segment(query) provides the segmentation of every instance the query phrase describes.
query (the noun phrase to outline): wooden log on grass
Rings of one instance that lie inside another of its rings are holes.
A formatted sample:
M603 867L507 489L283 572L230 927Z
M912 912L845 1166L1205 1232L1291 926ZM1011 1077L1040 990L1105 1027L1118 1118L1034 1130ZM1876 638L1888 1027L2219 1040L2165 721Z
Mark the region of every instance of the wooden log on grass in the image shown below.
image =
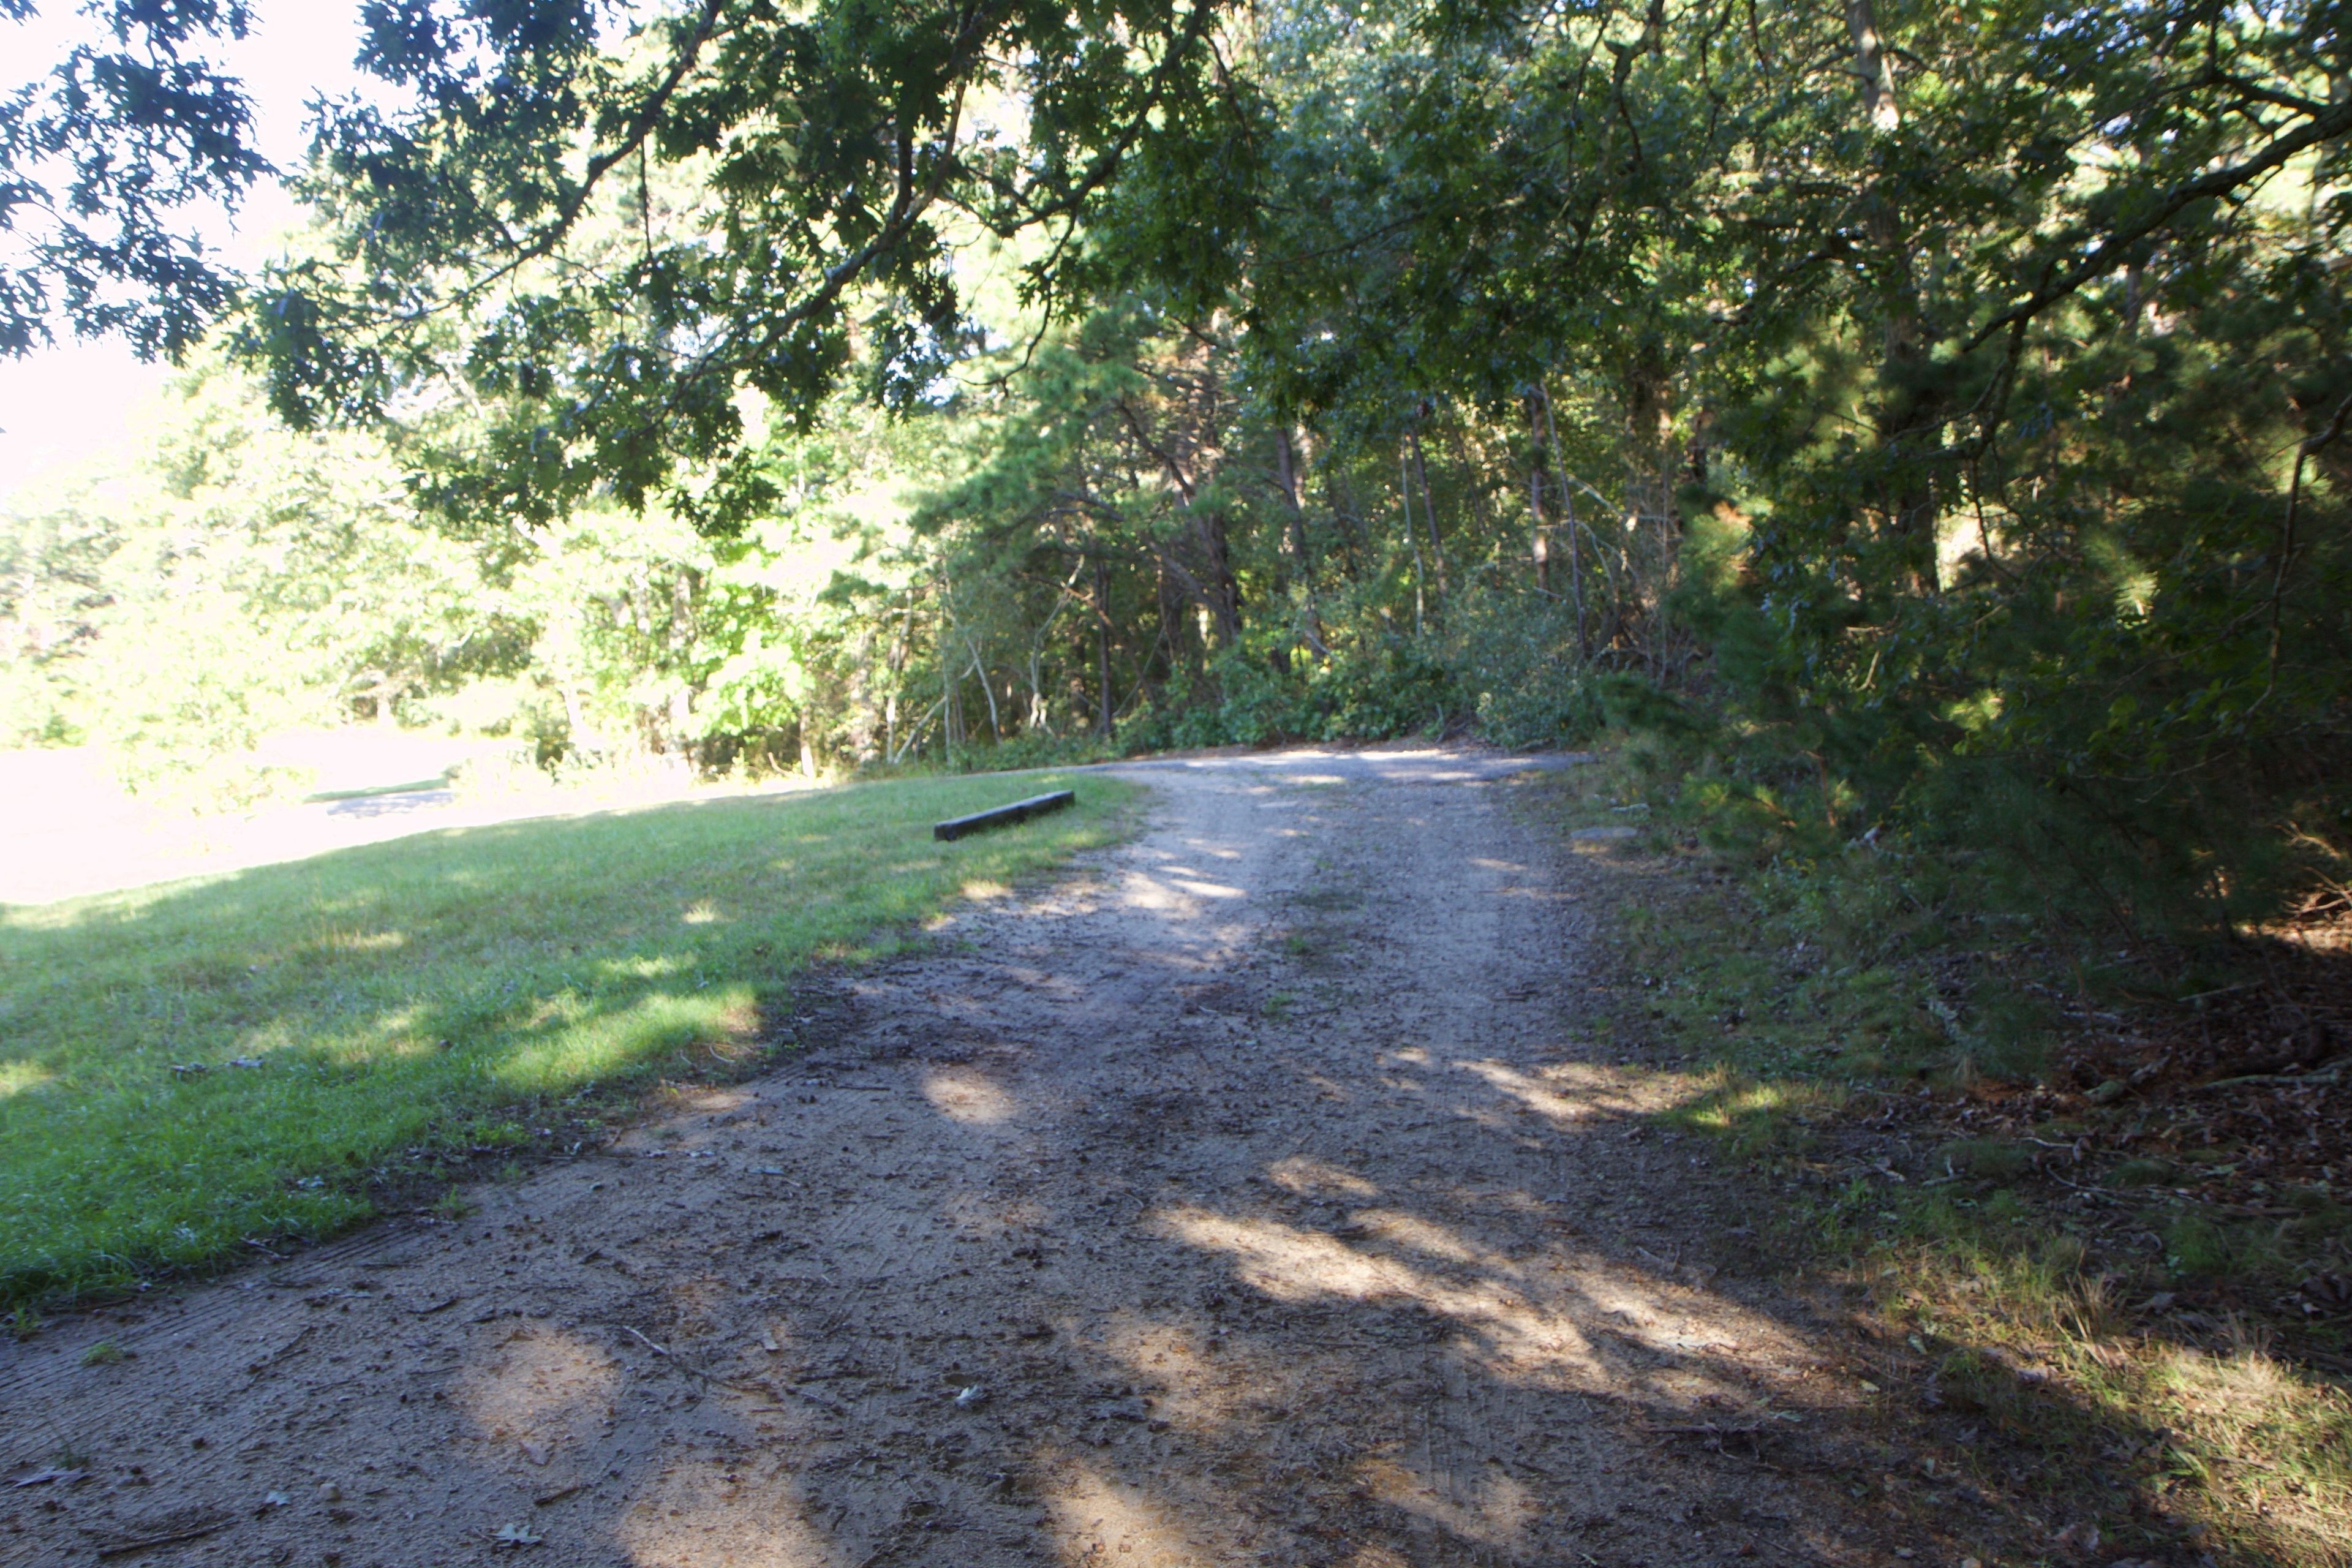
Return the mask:
M971 833L1015 823L1070 806L1075 803L1075 791L1064 790L1034 796L1006 805L934 824L934 838L950 842Z

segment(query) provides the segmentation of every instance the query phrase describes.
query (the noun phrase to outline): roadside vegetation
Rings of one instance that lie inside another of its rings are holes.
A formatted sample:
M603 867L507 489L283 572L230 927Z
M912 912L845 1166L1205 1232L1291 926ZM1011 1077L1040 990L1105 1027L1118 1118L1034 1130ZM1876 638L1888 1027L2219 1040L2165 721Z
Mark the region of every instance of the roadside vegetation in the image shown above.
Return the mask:
M1089 776L1073 811L946 845L932 841L930 822L1003 802L1007 780L913 779L782 796L741 797L435 833L230 875L38 906L0 907L0 1308L130 1290L325 1235L393 1205L430 1204L438 1179L600 1141L655 1083L724 1078L762 1067L791 1047L793 985L813 963L862 961L920 939L925 924L1120 833L1132 785Z
M2237 953L2067 942L2004 910L1965 864L1805 829L1815 815L1740 802L1677 748L1649 736L1540 786L1540 811L1561 830L1642 824L1611 860L1626 895L1617 909L1601 1037L1636 1059L1687 1075L1692 1095L1664 1120L1768 1178L1755 1188L1771 1250L1839 1291L1884 1384L1883 1423L1925 1466L1885 1482L1889 1507L1918 1510L1958 1482L2010 1500L2047 1522L2053 1562L2096 1550L2250 1563L2340 1564L2352 1559L2352 1342L2344 1311L2352 1274L2352 1218L2336 1179L2352 1150L2352 1109L2335 1070L2302 1052L2293 1006L2331 1000L2341 962L2305 932L2279 931ZM2271 1058L2248 1064L2231 1044L2253 1033ZM2283 1015L2249 1029L2248 1006Z
M26 247L0 280L0 350L68 331L124 335L186 373L139 444L16 495L0 523L0 744L101 746L128 788L217 808L319 786L273 773L259 742L277 727L363 723L498 742L464 788L656 763L681 773L956 771L1204 744L1471 733L1506 746L1620 745L1606 817L1684 869L1626 935L1642 1030L1717 1077L1687 1117L1784 1176L1791 1226L1870 1290L1943 1399L2054 1444L2042 1486L2125 1466L2149 1539L2205 1525L2216 1557L2326 1563L2343 1552L2347 1068L2352 1043L2352 34L2327 5L2214 7L2175 0L1466 5L1449 0L939 8L919 1L367 7L362 56L383 90L324 101L296 187L309 216L278 264L229 278L174 225L262 177L239 85L205 67L246 7L97 0L89 47L26 90L5 165ZM438 1050L432 1009L657 1053L725 1021L664 971L612 1014L551 955L521 1014L463 984L409 1020L397 996L288 1028L283 1051ZM286 971L152 957L122 979L103 942L9 929L51 966L6 983L57 1019L135 1015L167 1121L268 1068L167 1074L180 1012ZM131 1279L213 1198L152 1168L183 1212L115 1263L102 1226L58 1278ZM73 1120L0 1155L79 1193ZM2021 1355L2080 1420L2060 1419L1983 1367ZM268 1214L361 1200L312 1163ZM326 916L298 938L322 953L405 928Z

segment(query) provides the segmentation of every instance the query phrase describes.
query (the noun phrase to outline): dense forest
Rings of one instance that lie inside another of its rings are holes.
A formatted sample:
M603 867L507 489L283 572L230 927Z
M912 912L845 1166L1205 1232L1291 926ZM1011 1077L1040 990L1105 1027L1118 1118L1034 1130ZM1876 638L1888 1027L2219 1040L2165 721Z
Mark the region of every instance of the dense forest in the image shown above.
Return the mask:
M2347 173L2352 42L2334 5L1587 3L907 0L787 7L750 0L609 8L574 0L372 5L364 55L384 100L325 104L301 189L313 221L263 277L227 279L171 230L172 200L233 195L267 173L239 141L236 89L194 62L237 7L121 5L118 32L14 102L7 147L63 172L6 198L32 255L0 292L16 347L57 329L112 330L188 367L141 448L20 493L0 542L0 711L12 742L101 742L137 784L216 778L272 726L329 719L509 733L550 763L639 748L724 766L971 765L1171 745L1465 732L1522 747L1631 729L1672 755L1679 789L1763 830L1967 852L2033 910L2127 930L2222 931L2340 904L2352 840L2352 465Z

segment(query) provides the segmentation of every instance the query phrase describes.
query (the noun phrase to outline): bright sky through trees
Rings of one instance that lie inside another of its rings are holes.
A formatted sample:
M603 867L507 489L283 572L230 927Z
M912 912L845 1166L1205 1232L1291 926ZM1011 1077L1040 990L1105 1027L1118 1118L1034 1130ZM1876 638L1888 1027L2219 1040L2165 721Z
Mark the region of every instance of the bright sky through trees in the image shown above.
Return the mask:
M167 365L143 364L120 341L78 342L68 340L21 360L0 359L0 500L47 467L100 450L124 435L140 403L160 388L171 373ZM349 0L252 0L256 22L251 37L219 53L246 83L256 105L258 147L281 170L296 167L306 146L306 105L314 93L349 94L367 81L351 64L357 43L357 5ZM42 14L25 23L0 22L0 37L6 41L5 83L10 89L44 74L94 26L70 0L46 0ZM274 184L258 187L234 223L218 210L193 215L198 230L236 266L255 266L298 213L292 199Z

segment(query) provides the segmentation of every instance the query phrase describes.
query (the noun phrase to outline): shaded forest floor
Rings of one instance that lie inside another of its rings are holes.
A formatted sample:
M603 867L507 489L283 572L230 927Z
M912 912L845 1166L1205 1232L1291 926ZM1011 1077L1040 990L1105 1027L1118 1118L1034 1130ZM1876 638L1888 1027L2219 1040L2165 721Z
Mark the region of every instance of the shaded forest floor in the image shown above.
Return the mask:
M1626 919L1612 929L1604 1028L1641 1058L1697 1077L1704 1088L1665 1117L1757 1175L1777 1246L1814 1289L1833 1292L1882 1368L1890 1429L1915 1428L1912 1462L1868 1483L1895 1509L1936 1508L1954 1478L1998 1487L2046 1529L2049 1560L2332 1563L2352 1559L2352 1213L2341 1197L2352 1167L2352 1088L2340 1077L2352 1039L2352 965L2342 944L2306 931L2277 934L2228 958L2137 949L2084 958L2018 940L2014 924L1921 899L1906 868L1858 848L1842 863L1763 863L1700 847L1703 821L1644 805L1635 775L1613 765L1561 777L1533 805L1555 833L1632 820L1643 826L1619 865Z

